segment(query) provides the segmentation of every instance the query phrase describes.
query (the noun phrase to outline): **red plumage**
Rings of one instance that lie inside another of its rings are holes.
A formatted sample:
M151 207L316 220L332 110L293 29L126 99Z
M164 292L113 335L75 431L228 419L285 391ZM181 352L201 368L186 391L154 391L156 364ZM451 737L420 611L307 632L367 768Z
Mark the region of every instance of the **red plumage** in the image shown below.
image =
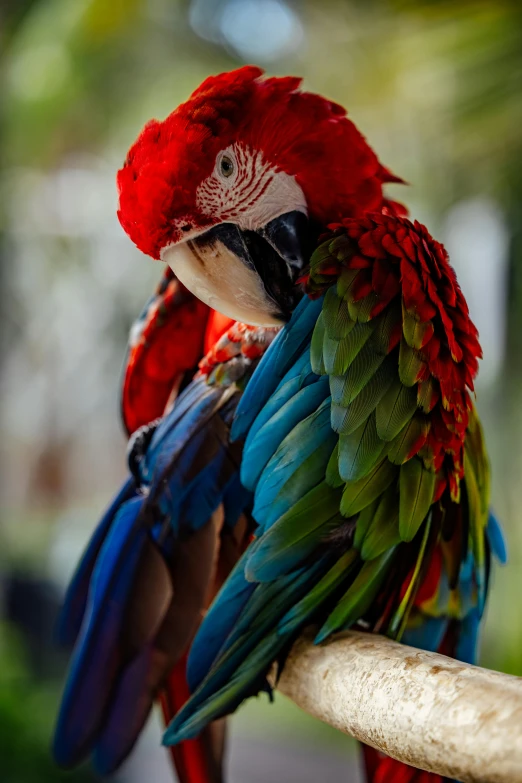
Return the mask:
M278 328L268 327L263 330L243 323L233 322L229 329L223 333L214 345L207 353L199 363L199 371L201 375L209 376L213 369L235 357L240 355L249 360L259 359L277 333Z
M178 389L185 373L196 367L203 351L204 338L210 309L195 297L175 277L168 267L141 319L137 321L133 329L123 376L121 404L124 426L129 434L163 414L170 395Z
M179 783L222 783L221 767L222 746L224 739L224 726L216 723L208 725L200 736L168 748L176 774ZM165 722L167 726L174 716L178 712L188 699L190 694L186 678L186 655L184 655L173 668L161 693L159 699Z
M262 70L250 65L232 72L210 77L181 105L162 122L154 120L147 125L129 152L123 168L118 173L120 200L119 219L124 229L143 252L159 259L161 248L182 238L182 226L194 228L210 227L215 220L199 211L196 196L197 187L212 171L217 153L233 142L241 143L261 151L265 159L276 168L294 176L304 192L311 217L321 225L350 216L360 216L369 211L384 209L392 215L405 210L399 205L383 198L382 183L402 181L379 163L374 152L340 106L320 96L298 90L302 80L295 78L262 78Z
M368 746L363 746L364 758L368 783L445 783L450 781L448 779L436 774L417 769L396 760Z
M349 233L354 252L344 265L359 270L355 299L376 293L373 317L401 292L405 307L415 313L424 330L418 346L424 363L417 380L425 414L430 417L431 429L412 446L412 453L419 453L437 469L446 468L435 493L439 498L448 484L456 498L462 470L462 444L468 418L468 388L472 390L480 351L475 328L445 251L421 225L401 218L406 209L383 196L383 183L402 181L385 168L340 106L317 95L300 91L300 78L263 78L261 69L251 66L209 78L165 120L149 122L134 145L117 177L120 196L119 222L142 252L159 259L162 248L181 239L184 231L210 228L217 219L202 212L197 200L197 188L212 172L218 152L237 142L259 151L271 166L295 177L305 196L310 217L320 226ZM255 358L258 347L249 343L245 333L191 297L167 272L167 280L143 325L139 340L131 350L123 392L124 417L129 431L161 414L184 372L195 366L204 351L208 356L200 363L201 373L210 373L220 361L236 351ZM443 778L411 768L366 747L365 756L370 783L443 783ZM175 750L178 769L184 770L188 758L193 780L206 779L208 772L203 761L193 757L194 745ZM167 719L178 706L172 699L185 700L184 685L177 680L182 667L176 670L162 700ZM417 601L431 596L438 582L442 554L438 554L417 592ZM326 280L337 277L341 267L330 259L319 271ZM400 327L390 338L393 347L401 338ZM406 590L413 573L408 573L402 587ZM215 342L229 329L222 342Z

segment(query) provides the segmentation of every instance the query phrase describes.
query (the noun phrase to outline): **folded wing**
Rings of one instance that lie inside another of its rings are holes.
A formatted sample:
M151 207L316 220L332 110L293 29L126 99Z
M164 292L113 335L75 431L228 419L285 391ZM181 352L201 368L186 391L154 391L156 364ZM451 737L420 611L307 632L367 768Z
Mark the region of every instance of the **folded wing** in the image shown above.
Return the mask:
M205 723L231 711L246 697L269 687L265 676L273 661L283 661L290 644L306 624L317 624L317 642L354 625L469 659L473 657L487 589L490 547L502 555L501 536L490 516L488 466L480 425L470 397L480 351L477 334L444 250L419 223L378 215L340 225L314 254L307 283L308 293L258 366L237 409L232 434L245 442L241 474L245 486L253 492L257 535L212 606L192 645L187 669L193 696L167 730L165 741L172 744L197 733Z

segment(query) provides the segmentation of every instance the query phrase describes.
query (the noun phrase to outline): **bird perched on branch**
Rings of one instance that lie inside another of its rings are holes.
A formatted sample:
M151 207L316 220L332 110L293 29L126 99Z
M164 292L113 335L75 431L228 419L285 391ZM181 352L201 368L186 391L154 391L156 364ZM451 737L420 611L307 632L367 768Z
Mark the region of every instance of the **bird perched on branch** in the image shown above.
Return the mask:
M320 96L301 91L299 78L266 78L253 66L209 78L163 122L151 121L133 145L118 176L121 225L141 251L167 264L166 275L133 331L123 385L123 419L130 435L129 478L98 526L67 593L60 629L62 639L75 644L57 726L53 753L62 766L72 766L91 754L100 773L111 773L129 753L156 698L161 700L168 725L163 742L172 747L180 781L211 783L222 780L223 719L247 698L270 689L266 676L275 661L281 669L290 646L305 626L314 625L318 644L335 632L355 626L468 661L475 661L477 637L487 595L491 553L505 557L501 531L489 509L489 467L472 394L480 351L476 330L444 247L382 192L385 183L402 182L383 165L340 106ZM367 748L364 755L370 783L440 783L441 777L414 769Z

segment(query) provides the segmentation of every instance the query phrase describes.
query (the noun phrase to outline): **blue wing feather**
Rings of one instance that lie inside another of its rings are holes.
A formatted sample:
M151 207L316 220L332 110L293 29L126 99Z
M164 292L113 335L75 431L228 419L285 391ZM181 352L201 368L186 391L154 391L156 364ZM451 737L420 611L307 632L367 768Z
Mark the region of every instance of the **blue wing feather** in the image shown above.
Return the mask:
M276 412L302 388L317 380L317 375L311 370L310 355L310 351L305 351L292 366L282 379L273 395L268 399L266 404L257 416L248 432L245 442L247 448L257 433Z
M250 489L254 490L268 462L272 458L280 444L296 425L315 412L318 407L329 394L329 387L328 378L324 376L301 389L277 410L274 414L258 431L255 437L246 444L243 456L243 465L241 476L244 485Z
M437 506L436 526L431 527L435 513L426 515L434 494L432 485L423 488L428 503L416 537L401 537L402 498L419 491L416 475L419 462L411 463L412 471L402 465L418 453L410 450L428 425L422 412L412 364L419 360L408 339L409 325L400 323L400 302L390 303L387 311L372 318L379 296L373 292L363 296L367 278L354 265L321 300L303 299L258 365L238 406L230 436L245 440L240 478L254 494L253 518L258 524L256 539L217 599L218 611L209 610L189 655L192 697L167 730L164 741L170 745L195 735L208 722L233 710L244 698L262 689L268 667L306 623L320 621L327 633L364 620L370 629L396 636L406 623L403 641L433 651L441 648L469 660L474 659L478 624L487 581L486 559L481 573L472 553L461 565L457 592L444 567L435 592L419 606L415 602L443 527L442 515L449 492ZM446 519L444 544L452 543L447 562L462 557L461 537L467 541L469 521L461 515ZM379 415L398 427L391 456L376 425L378 396L380 401ZM491 549L502 560L506 549L494 517L487 526ZM357 468L350 481L339 472L340 456L329 462L336 444ZM332 430L330 386L338 407L339 434ZM344 237L327 249L333 255L347 251ZM375 380L375 371L380 365L391 371L389 379L383 371ZM346 407L353 404L352 420L346 424ZM410 582L411 590L403 598L399 590ZM413 381L407 387L402 378L412 372ZM456 563L451 562L451 580L456 578ZM326 365L331 377L321 377ZM225 611L229 601L232 610L230 618ZM453 521L458 535L451 539ZM322 495L313 507L313 494ZM362 395L355 403L353 389Z
M157 428L141 464L142 481L151 485L151 489L158 485L163 479L163 472L167 470L176 454L185 447L193 434L212 413L218 400L223 395L223 390L218 387L207 386L203 378L189 385L170 414L164 418Z
M337 441L337 437L330 427L330 398L327 398L313 414L298 424L281 444L261 475L256 491L253 514L260 527L259 533L265 530L273 523L301 497L324 478L326 466ZM304 470L298 471L304 466Z
M477 658L479 635L479 631L481 619L481 614L476 608L468 613L466 617L459 623L458 637L454 655L457 659L467 663L473 664L477 664Z
M401 640L405 644L420 649L436 652L441 645L445 634L447 630L449 621L447 617L425 617L420 620L417 625L407 628L404 633Z
M224 520L224 524L230 528L234 527L242 513L251 508L253 497L251 492L242 485L238 471L230 481L223 492Z

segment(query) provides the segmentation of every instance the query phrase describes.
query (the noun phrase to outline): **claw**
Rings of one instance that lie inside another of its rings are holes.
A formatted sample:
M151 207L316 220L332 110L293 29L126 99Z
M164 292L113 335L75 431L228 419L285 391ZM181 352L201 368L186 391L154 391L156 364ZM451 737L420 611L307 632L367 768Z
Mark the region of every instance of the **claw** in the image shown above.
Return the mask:
M127 460L129 469L135 480L138 487L142 485L142 479L140 467L155 432L162 418L160 417L138 428L131 436L128 443L127 452Z

